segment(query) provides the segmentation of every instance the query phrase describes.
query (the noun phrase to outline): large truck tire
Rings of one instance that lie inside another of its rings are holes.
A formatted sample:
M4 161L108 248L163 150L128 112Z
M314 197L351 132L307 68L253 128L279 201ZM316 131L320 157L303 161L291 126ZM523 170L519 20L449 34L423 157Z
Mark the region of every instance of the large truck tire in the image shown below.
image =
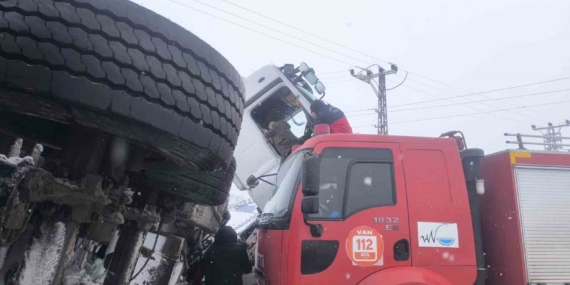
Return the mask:
M197 173L185 167L172 167L172 164L166 165L158 163L148 168L144 175L146 177L155 184L160 186L162 190L182 197L186 200L198 204L220 205L226 202L229 196L229 191L232 185L234 174L236 170L236 162L233 158L231 163L226 167L217 171L209 173Z
M187 165L193 171L200 171L208 177L215 177L216 173L227 173L232 163L233 153L239 133L244 105L243 97L244 87L241 77L233 66L213 48L185 29L163 17L127 0L0 0L0 92L22 94L32 99L37 98L46 102L63 103L74 118L90 118L90 125L114 135L125 137L152 147L180 166ZM228 192L231 179L225 179L224 183L214 183L209 185L224 185L225 189L216 189Z

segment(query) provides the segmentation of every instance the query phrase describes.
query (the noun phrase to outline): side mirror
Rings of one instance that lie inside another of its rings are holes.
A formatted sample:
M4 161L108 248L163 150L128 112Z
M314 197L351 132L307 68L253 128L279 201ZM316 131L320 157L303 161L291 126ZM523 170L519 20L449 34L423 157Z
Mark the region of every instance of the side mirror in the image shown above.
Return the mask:
M301 206L303 215L304 214L318 214L319 212L319 197L317 196L312 196L308 197L303 197Z
M326 89L326 88L322 82L318 81L315 85L315 90L320 94L324 94Z
M320 171L320 160L319 156L315 155L311 155L303 159L302 170L302 191L304 196L316 196L319 194L320 178L319 179Z
M295 68L293 64L285 64L282 68L284 74L288 75L295 74Z
M249 188L255 188L259 183L258 178L253 175L251 175L247 178L246 183Z
M305 72L303 72L303 75L308 82L309 83L312 85L314 85L319 81L316 75L315 74L314 70L312 68Z
M308 71L310 69L308 65L304 62L300 64L298 68L300 70L298 71L304 72Z

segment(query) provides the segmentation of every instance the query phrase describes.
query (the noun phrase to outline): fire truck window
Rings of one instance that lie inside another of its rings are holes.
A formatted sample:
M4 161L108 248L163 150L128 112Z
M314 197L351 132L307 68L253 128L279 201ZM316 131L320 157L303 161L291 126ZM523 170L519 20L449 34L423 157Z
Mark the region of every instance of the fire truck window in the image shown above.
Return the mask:
M347 178L350 170L349 168L354 162L363 161L391 165L393 158L391 150L385 149L349 148L330 148L324 150L321 155L320 170L320 181L319 204L320 202L319 214L309 215L309 219L342 219L344 210L344 201ZM382 185L380 181L375 181L372 187L378 187ZM371 171L376 175L377 168L372 167ZM387 174L391 176L391 169ZM379 205L380 201L374 204ZM372 198L379 196L370 196Z
M346 209L346 216L349 216L359 211L374 207L390 205L395 205L392 168L392 164L388 163L356 163L351 166L350 173Z

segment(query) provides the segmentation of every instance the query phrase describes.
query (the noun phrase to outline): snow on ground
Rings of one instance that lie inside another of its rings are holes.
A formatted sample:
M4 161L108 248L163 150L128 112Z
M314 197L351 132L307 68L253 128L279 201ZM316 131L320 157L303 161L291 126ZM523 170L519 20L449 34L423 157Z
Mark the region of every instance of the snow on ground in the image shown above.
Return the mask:
M233 227L238 233L246 229L250 224L254 222L258 214L257 211L257 206L246 191L239 191L237 188L233 187L231 188L229 200L228 209L231 215L231 218L227 225Z
M93 265L86 264L85 268L81 269L76 265L69 268L64 272L63 285L98 285L103 283L106 274L106 270L103 265L104 261L98 258L94 261Z
M24 268L20 276L20 280L19 284L24 285L49 285L50 282L55 274L56 269L58 265L59 258L58 258L62 251L64 245L66 228L64 223L58 222L51 227L45 224L41 228L42 235L38 238L34 238L31 248L26 252Z

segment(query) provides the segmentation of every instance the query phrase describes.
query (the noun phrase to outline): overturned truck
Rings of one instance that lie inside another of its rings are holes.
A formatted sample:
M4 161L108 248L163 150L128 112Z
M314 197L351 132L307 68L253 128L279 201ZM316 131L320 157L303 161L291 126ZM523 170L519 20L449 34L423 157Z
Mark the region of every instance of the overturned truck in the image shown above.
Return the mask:
M0 0L0 284L61 284L67 273L85 273L93 262L99 264L98 276L83 276L80 281L115 284L176 284L186 270L211 240L209 236L228 220L227 199L236 167L233 152L236 146L244 107L242 78L231 64L214 49L191 33L161 16L126 0Z

